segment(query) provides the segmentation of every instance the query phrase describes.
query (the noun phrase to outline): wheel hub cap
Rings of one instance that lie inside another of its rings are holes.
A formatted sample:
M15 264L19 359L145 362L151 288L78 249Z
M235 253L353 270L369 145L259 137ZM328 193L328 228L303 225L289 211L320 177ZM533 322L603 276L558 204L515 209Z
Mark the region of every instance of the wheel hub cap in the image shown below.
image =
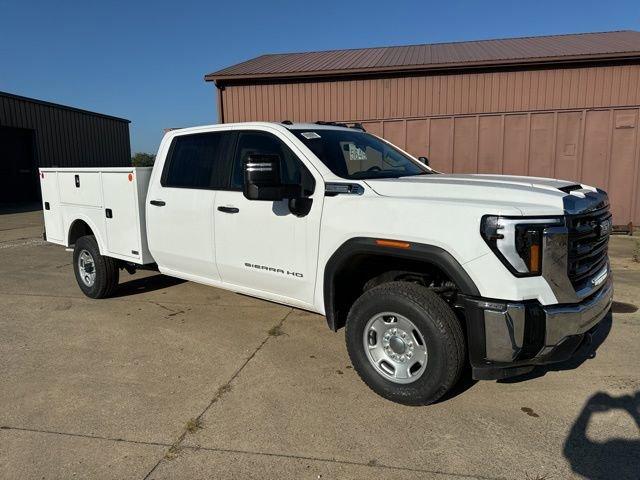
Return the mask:
M428 356L424 338L414 323L407 318L398 314L390 312L384 312L371 318L365 328L363 340L366 353L369 361L379 374L396 383L410 383L418 379L425 372Z
M96 277L95 264L93 257L90 252L86 250L82 250L78 257L78 271L81 279L84 284L89 287L93 286L95 282Z
M382 342L386 349L388 346L390 350L394 353L400 355L404 354L407 349L407 345L401 337L396 335L390 336L387 340L387 335L385 335L385 340ZM403 331L402 336L407 336Z

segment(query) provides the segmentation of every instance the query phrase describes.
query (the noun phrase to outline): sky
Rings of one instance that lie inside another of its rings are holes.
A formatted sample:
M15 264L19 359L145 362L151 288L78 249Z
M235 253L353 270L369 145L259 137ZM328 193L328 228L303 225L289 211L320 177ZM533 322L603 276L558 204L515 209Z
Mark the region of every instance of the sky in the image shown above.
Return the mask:
M205 74L265 53L273 53L412 44L614 30L640 30L640 2L636 0L579 1L567 0L492 1L488 0L392 1L359 0L285 1L130 1L0 0L0 90L130 119L132 152L155 152L163 135L163 129L217 123L215 86L202 80Z

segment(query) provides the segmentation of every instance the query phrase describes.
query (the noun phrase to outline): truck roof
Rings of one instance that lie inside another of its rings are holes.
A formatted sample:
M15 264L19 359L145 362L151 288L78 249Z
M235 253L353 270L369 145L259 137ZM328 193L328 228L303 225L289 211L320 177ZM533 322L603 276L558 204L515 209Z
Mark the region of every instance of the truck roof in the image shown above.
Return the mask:
M321 121L313 123L298 123L290 122L285 120L285 121L278 123L281 125L291 130L317 130L321 129L342 130L350 130L354 128L360 130L364 130L361 125L357 124L353 124L353 126L350 126L345 123L335 122L323 122Z
M250 122L243 122L203 125L183 128L179 128L168 130L165 134L179 134L196 133L213 129L218 129L223 130L227 127L230 128L239 126L248 128L255 127L276 126L290 130L343 130L352 131L354 128L358 130L365 130L360 125L355 124L351 127L346 124L336 122L300 123L285 120L281 122L266 122L262 121Z

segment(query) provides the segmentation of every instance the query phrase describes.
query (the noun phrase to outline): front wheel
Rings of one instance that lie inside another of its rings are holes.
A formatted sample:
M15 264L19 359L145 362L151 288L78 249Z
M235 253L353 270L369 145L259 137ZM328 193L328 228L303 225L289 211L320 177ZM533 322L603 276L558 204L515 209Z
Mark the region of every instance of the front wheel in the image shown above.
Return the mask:
M76 242L73 254L73 262L75 277L80 288L86 296L96 299L108 297L112 294L118 285L119 277L119 268L116 260L110 257L101 256L95 237L93 235L80 237Z
M465 355L465 343L462 328L459 321L448 304L433 292L422 286L405 282L389 282L371 289L362 294L351 307L347 320L345 333L348 352L355 369L366 384L374 391L385 398L405 405L425 405L435 402L447 392L458 380L463 367Z

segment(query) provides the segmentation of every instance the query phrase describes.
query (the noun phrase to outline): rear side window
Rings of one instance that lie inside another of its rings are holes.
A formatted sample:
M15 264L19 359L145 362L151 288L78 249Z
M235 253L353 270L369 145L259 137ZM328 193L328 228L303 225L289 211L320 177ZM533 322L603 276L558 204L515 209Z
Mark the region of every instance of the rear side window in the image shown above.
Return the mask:
M161 181L162 186L167 187L201 189L222 189L226 188L229 175L229 152L234 136L232 132L210 132L199 134L176 136L173 141L165 164Z

